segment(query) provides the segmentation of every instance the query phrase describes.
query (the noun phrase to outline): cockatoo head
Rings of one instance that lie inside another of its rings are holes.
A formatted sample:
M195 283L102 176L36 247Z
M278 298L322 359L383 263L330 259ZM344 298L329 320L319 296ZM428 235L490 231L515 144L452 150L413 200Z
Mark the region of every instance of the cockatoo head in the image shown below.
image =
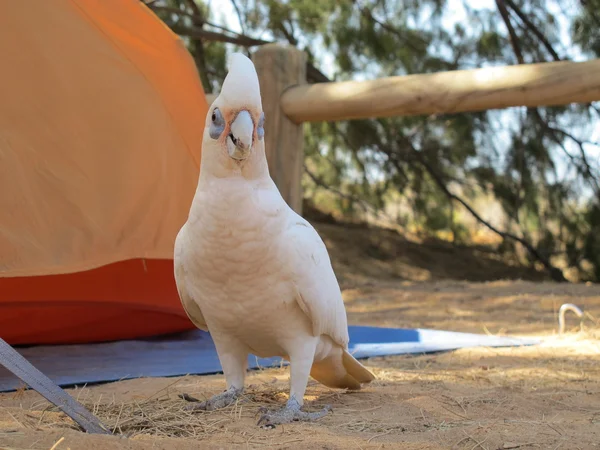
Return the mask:
M202 164L217 175L225 176L229 171L240 171L246 166L250 166L258 159L264 159L264 115L262 107L259 82L255 68L251 60L241 53L233 53L228 60L229 71L223 83L220 93L211 106L208 112L205 127L202 152Z

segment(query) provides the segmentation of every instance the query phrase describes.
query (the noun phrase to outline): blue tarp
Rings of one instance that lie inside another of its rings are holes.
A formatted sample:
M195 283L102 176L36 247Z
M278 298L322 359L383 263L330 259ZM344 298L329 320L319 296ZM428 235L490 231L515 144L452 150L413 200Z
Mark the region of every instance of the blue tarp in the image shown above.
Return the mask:
M38 346L16 348L25 358L57 384L62 387L143 377L164 377L190 374L201 375L219 373L221 368L213 342L209 334L200 330L195 330L184 333L141 340L132 340L93 344L73 345ZM357 326L349 326L350 352L357 358L438 352L470 347L504 347L537 344L536 340L423 329L403 329ZM0 366L0 392L12 391L20 387L23 383L4 368ZM280 358L261 359L254 356L249 356L249 368L281 366L282 362Z

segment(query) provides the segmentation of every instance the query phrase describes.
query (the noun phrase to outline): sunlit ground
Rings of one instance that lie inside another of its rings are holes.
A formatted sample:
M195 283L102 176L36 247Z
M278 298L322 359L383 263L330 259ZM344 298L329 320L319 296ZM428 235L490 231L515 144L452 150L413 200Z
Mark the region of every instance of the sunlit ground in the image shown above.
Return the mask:
M297 448L510 449L578 449L598 448L600 441L600 329L596 318L600 316L600 287L593 286L519 282L469 283L444 281L431 283L373 282L358 284L344 292L350 323L384 326L417 327L497 334L537 336L543 340L542 345L517 348L477 348L431 355L376 358L364 362L378 375L375 382L359 393L336 392L310 382L306 408L313 409L331 403L334 411L316 424L295 423L267 431L256 427L260 407L281 407L287 398L289 373L286 369L264 370L249 374L247 396L237 404L220 412L192 413L183 410L183 401L176 395L185 392L201 399L224 389L222 376L168 378L133 380L72 390L73 394L90 407L114 431L132 437L128 440L85 435L71 429L72 423L32 391L0 395L0 442L9 448L49 449L63 437L56 449L196 449L201 444L203 448ZM557 310L566 301L585 309L584 321L567 314L567 334L558 336Z
M570 331L581 330L580 326L594 328L600 326L600 285L537 283L522 281L501 281L485 283L474 283L451 281L442 281L425 283L388 281L362 284L344 291L344 297L350 321L357 324L397 327L416 327L499 335L546 336L558 332L558 310L563 303L572 303L584 310L583 322L569 311L566 315L566 329Z

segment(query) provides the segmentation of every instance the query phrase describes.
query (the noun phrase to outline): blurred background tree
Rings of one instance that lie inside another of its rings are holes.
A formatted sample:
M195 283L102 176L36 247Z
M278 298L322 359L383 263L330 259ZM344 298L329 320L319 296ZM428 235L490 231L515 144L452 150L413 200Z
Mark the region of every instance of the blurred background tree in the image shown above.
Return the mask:
M403 117L305 125L305 195L312 204L338 218L386 224L417 236L447 239L459 244L487 243L510 258L544 269L556 281L600 280L600 109L598 103L547 108L519 108L442 116ZM580 61L600 56L600 0L154 0L142 0L184 40L196 62L206 92L217 92L226 73L226 54L232 51L250 52L266 42L286 42L303 50L309 55L308 82L376 78L388 76L564 60Z

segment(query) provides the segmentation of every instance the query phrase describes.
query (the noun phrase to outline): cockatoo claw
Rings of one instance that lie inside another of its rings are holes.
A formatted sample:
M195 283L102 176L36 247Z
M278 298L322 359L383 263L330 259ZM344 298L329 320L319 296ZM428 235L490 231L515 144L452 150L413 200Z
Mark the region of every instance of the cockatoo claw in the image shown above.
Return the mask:
M195 411L200 410L207 411L211 411L227 407L233 403L237 400L242 391L241 389L230 388L224 392L216 395L203 402L194 402L190 404L186 405L184 409L188 411Z
M257 425L266 428L274 429L276 425L281 424L290 423L294 421L314 421L325 417L331 409L331 405L326 405L321 411L313 412L307 412L301 411L299 403L292 397L285 407L277 411L267 412L262 415L258 420Z

